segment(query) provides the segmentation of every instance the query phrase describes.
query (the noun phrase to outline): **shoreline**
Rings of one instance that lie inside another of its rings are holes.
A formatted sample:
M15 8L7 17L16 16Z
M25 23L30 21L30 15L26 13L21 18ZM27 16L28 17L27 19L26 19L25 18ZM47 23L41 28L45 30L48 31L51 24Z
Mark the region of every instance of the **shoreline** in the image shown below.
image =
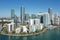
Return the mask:
M0 33L1 35L12 36L32 36L40 34L48 30L52 30L56 28L60 28L60 27L56 27L58 26L55 27L52 29L45 28L43 31L37 33L33 33L27 34L29 33L25 34L10 34Z
M46 28L42 31L37 33L25 34L10 34L0 33L1 35L12 36L31 36L40 34L46 31L48 29Z

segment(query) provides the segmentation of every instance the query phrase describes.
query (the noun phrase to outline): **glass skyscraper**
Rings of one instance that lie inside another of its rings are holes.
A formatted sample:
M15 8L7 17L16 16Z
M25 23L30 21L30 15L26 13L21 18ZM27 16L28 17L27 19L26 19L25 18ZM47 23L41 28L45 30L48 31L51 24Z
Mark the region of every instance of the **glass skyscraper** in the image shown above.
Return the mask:
M25 15L25 20L28 20L30 17L28 13L26 14Z
M48 8L48 12L50 17L50 21L52 25L53 24L52 21L52 8Z
M16 27L17 25L17 16L15 14L15 10L13 9L11 9L11 19L13 19L15 24Z
M45 26L51 25L50 24L50 20L48 12L47 14L44 14L43 17L43 22Z
M21 6L21 24L24 24L25 20L25 10L24 6Z
M50 19L49 13L47 12L41 12L43 13L38 13L38 15L37 15L40 20L40 23L42 23L46 26L47 26L51 24Z
M14 9L11 9L11 18L14 18L15 13Z

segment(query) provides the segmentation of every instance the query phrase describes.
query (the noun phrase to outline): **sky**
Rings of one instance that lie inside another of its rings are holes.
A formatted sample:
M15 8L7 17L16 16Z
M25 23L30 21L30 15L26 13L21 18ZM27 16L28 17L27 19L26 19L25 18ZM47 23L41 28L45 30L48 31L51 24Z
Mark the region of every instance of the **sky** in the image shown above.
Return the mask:
M58 13L56 12L60 13L60 0L0 0L0 17L10 17L11 13L11 9L14 9L15 10L15 14L18 16L20 16L20 7L23 5L25 8L25 13L33 14L37 14L39 12L47 12L48 10L48 8L52 8L53 14Z

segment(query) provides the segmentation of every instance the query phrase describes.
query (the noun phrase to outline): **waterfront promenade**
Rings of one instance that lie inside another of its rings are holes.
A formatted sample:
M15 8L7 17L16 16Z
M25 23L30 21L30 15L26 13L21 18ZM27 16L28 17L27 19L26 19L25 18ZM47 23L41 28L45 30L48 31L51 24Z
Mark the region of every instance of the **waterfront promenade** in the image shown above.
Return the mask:
M46 31L47 29L46 27L44 30L36 33L37 32L33 33L31 33L27 34L29 33L25 34L10 34L0 33L0 34L10 36L31 36L40 34Z
M29 33L23 34L10 34L0 33L0 34L10 36L31 36L40 34L48 30L50 30L60 27L60 26L48 26L50 27L46 28L42 31L35 33L37 32L33 33L31 33L27 34Z

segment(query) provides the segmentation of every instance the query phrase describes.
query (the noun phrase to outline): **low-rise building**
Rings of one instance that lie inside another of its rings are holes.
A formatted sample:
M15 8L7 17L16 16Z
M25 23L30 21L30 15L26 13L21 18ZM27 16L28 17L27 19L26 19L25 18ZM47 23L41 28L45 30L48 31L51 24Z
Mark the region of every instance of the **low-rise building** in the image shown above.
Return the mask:
M29 27L29 32L35 32L37 30L37 26L35 25L33 25Z
M7 24L8 33L9 32L16 30L15 29L13 21L12 23Z
M44 24L39 23L41 24L39 25L38 25L37 29L40 30L42 30L44 28Z
M21 27L17 27L19 28L16 28L15 33L20 33L21 31Z
M37 25L30 25L29 28L30 33L31 32L35 32L37 30L42 30L44 28L44 24L39 23L41 24Z
M32 25L30 26L35 25L39 25L40 23L40 19L29 19L29 25Z
M22 26L22 32L26 32L27 34L27 30L28 30L26 26Z

